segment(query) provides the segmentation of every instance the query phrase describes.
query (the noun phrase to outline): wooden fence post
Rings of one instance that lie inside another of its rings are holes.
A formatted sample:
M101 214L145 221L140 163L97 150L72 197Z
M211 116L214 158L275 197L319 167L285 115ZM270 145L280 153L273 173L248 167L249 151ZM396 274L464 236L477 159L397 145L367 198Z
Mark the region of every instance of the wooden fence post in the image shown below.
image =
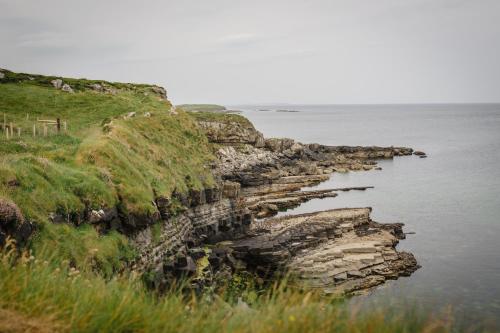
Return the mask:
M61 123L60 118L57 118L56 120L57 132L59 135L61 128Z
M33 137L36 137L36 123L33 123Z
M17 127L17 131L18 137L21 137L21 128L19 127Z

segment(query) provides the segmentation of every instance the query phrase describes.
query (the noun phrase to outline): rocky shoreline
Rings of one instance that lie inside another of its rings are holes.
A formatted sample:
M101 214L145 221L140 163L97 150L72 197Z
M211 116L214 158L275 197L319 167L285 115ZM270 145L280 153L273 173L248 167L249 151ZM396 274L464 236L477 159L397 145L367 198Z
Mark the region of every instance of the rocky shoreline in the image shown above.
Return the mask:
M259 281L271 281L287 273L299 286L322 289L325 293L354 294L369 289L387 280L409 275L419 267L412 254L398 251L394 247L404 236L401 224L385 224L372 221L370 217L371 208L347 208L281 217L275 215L313 199L333 198L343 191L368 191L372 186L316 190L307 188L328 180L335 172L367 171L377 169L377 160L411 155L424 156L424 153L403 147L374 147L325 146L318 144L303 144L290 139L266 138L246 119L240 116L224 114L222 118L212 117L197 120L210 142L216 158L208 167L215 178L215 185L201 189L192 188L186 193L174 191L170 197L156 196L153 203L154 211L147 215L124 213L118 206L83 210L66 216L52 212L48 218L54 223L89 223L102 233L112 229L117 230L128 236L138 255L128 268L144 276L152 289L165 290L178 278L189 277L193 289L202 291L207 287L222 285L237 274L249 274ZM26 241L33 230L31 222L25 220L14 202L0 201L0 243L10 234L20 243Z
M151 286L162 291L173 279L183 276L191 277L195 289L202 289L207 286L221 284L235 274L249 273L263 280L270 280L287 273L302 287L321 288L325 293L356 294L383 283L387 280L409 275L419 267L412 253L398 252L394 247L404 236L401 224L385 224L372 221L370 217L371 208L348 208L275 218L271 216L312 199L338 196L338 191L367 190L372 186L319 190L303 190L329 179L331 174L337 172L364 171L377 169L376 160L411 155L414 150L403 147L365 147L327 146L316 144L302 144L290 139L265 139L249 122L205 121L199 123L216 149L217 160L211 167L219 182L215 188L189 192L189 196L179 198L188 209L176 217L163 216L159 234L155 237L153 227L148 227L131 236L141 254L132 269L151 272Z

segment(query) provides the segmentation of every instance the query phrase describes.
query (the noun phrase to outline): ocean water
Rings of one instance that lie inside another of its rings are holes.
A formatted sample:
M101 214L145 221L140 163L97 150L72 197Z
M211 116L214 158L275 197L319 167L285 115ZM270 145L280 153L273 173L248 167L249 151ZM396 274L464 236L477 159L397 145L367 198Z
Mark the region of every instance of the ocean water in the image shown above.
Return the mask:
M425 151L429 157L425 159L412 156L380 161L381 171L353 172L346 174L334 174L329 181L319 184L319 188L358 186L372 186L376 188L361 192L354 191L340 194L337 198L315 199L287 213L302 213L342 207L373 207L372 218L380 222L404 222L406 232L415 232L398 244L398 249L413 253L422 267L410 277L388 282L364 298L377 301L423 305L437 311L444 311L448 305L459 314L459 318L468 322L485 319L500 323L500 105L383 105L369 106L311 105L233 106L243 112L266 137L288 137L304 143L319 143L329 145L355 145L406 146ZM300 112L275 112L286 109ZM355 297L351 302L357 302L361 298Z

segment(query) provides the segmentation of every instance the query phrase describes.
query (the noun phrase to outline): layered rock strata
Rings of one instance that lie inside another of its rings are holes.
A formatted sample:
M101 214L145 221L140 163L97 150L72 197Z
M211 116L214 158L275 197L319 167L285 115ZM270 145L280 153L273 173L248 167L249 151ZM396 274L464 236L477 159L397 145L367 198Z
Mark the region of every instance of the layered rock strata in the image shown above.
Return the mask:
M370 220L370 208L340 209L301 215L273 218L269 217L313 199L332 198L342 191L365 190L372 187L363 187L317 190L302 190L328 180L334 172L365 171L377 168L376 159L413 154L413 149L400 147L365 147L327 146L316 144L302 144L290 139L266 139L247 121L230 122L226 119L222 122L204 119L199 122L210 141L216 144L218 161L212 168L218 183L217 188L200 191L193 191L187 196L177 195L177 200L187 209L175 216L169 216L171 200L167 198L156 200L162 220L133 234L132 239L141 253L134 265L135 270L153 273L152 285L162 290L174 277L191 276L195 289L226 280L234 273L241 270L267 278L288 272L299 282L312 288L320 288L331 293L356 293L382 283L386 280L408 275L418 268L415 258L410 254L394 250L398 240L404 238L401 224L381 224ZM254 217L264 219L255 222Z
M246 238L235 242L231 245L235 257L251 264L256 271L268 274L276 272L289 272L294 278L310 287L321 288L330 293L352 293L381 284L387 279L393 279L410 274L419 267L411 254L396 251L395 246L404 236L400 224L379 224L370 219L371 208L346 208L280 218L270 219L253 225Z

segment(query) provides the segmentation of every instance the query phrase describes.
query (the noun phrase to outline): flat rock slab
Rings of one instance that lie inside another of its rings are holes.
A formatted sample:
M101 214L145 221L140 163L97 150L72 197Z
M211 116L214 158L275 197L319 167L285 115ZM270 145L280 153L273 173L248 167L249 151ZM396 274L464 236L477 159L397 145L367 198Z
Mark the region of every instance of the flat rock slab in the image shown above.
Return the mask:
M370 220L371 208L346 208L270 219L253 224L248 236L233 243L232 247L236 256L246 262L249 267L257 268L262 271L278 273L289 272L299 283L312 288L323 288L327 293L351 294L366 290L382 283L386 280L409 275L419 267L412 254L396 251L395 246L403 235L400 224L381 224Z

